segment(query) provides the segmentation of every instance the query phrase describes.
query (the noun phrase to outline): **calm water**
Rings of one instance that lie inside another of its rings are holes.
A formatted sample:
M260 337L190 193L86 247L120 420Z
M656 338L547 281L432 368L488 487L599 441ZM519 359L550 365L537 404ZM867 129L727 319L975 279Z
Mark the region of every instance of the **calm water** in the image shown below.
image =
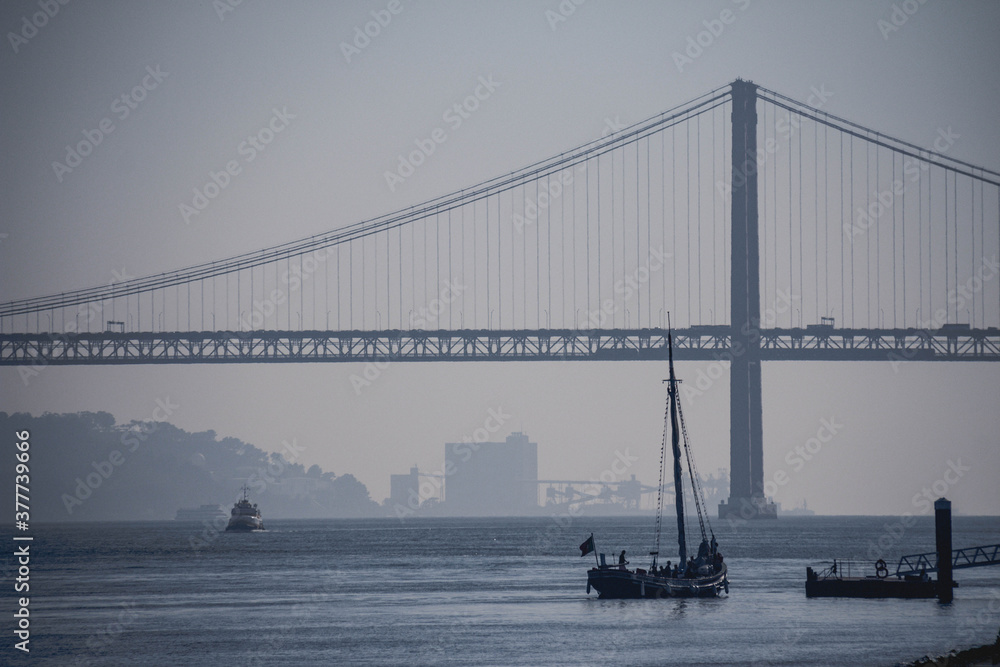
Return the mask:
M993 640L1000 624L1000 567L959 571L955 603L944 607L931 600L806 600L804 592L805 567L833 557L863 556L894 519L845 517L791 518L747 528L714 526L731 573L731 595L724 599L603 601L585 593L587 570L594 558L579 558L577 547L593 530L600 552L627 549L634 563L645 567L651 540L651 519L574 517L567 527L548 519L458 519L330 521L270 521L264 534L216 534L208 546L195 551L189 541L200 529L175 522L33 526L31 586L31 664L185 665L358 664L380 665L481 664L506 665L883 665ZM955 517L955 547L1000 543L1000 519ZM900 554L933 551L933 519L924 516L885 556L892 566ZM11 664L28 663L16 650L3 649ZM673 536L667 533L663 551L674 552Z

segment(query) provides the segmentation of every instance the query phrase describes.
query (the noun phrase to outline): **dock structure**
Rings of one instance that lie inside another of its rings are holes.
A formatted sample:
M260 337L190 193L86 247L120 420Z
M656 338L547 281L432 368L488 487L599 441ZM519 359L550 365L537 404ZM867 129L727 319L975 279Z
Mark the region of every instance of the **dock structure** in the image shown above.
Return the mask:
M848 561L835 561L831 567L818 572L807 566L806 597L910 598L937 598L942 604L953 601L953 589L958 585L953 579L953 570L1000 564L1000 544L952 550L951 502L943 497L935 502L935 526L936 552L902 556L891 579L888 568L882 559L875 563L875 574L861 577L852 576L852 564ZM937 579L929 578L931 573L937 573Z
M951 568L953 570L990 565L1000 564L1000 544L957 549L952 551ZM937 552L908 555L902 557L893 576L900 577L908 575L917 575L922 572L927 573L937 572Z

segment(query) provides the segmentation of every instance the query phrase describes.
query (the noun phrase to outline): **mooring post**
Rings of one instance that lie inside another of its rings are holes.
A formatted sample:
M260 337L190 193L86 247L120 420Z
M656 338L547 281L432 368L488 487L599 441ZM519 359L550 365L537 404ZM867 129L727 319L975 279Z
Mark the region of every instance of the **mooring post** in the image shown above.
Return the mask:
M952 556L951 502L943 497L934 502L935 514L936 542L937 559L938 599L940 603L950 603L953 599Z

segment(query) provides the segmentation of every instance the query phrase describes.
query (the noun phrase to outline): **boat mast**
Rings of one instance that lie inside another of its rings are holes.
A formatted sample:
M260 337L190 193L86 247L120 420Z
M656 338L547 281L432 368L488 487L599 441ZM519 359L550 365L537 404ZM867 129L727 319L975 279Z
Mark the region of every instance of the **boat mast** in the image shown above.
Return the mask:
M663 425L663 432L661 440L661 453L659 473L655 531L655 551L652 552L653 558L652 568L655 570L658 557L660 552L662 516L667 454L667 436L669 428L669 415L670 405L669 398L664 408Z
M679 443L679 428L677 410L677 391L678 381L675 375L672 352L672 331L668 322L668 353L669 369L668 392L670 408L671 438L674 463L673 470L678 531L679 553L679 567L683 568L687 562L684 517L681 455Z

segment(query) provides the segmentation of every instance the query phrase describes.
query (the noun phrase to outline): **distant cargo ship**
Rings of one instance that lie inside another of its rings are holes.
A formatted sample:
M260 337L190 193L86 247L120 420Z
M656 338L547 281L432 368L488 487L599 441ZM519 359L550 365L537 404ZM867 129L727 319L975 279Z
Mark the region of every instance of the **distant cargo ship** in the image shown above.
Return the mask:
M175 518L176 521L200 523L205 521L214 522L220 518L225 519L228 515L225 509L222 505L212 504L204 504L196 508L184 508L178 509Z

